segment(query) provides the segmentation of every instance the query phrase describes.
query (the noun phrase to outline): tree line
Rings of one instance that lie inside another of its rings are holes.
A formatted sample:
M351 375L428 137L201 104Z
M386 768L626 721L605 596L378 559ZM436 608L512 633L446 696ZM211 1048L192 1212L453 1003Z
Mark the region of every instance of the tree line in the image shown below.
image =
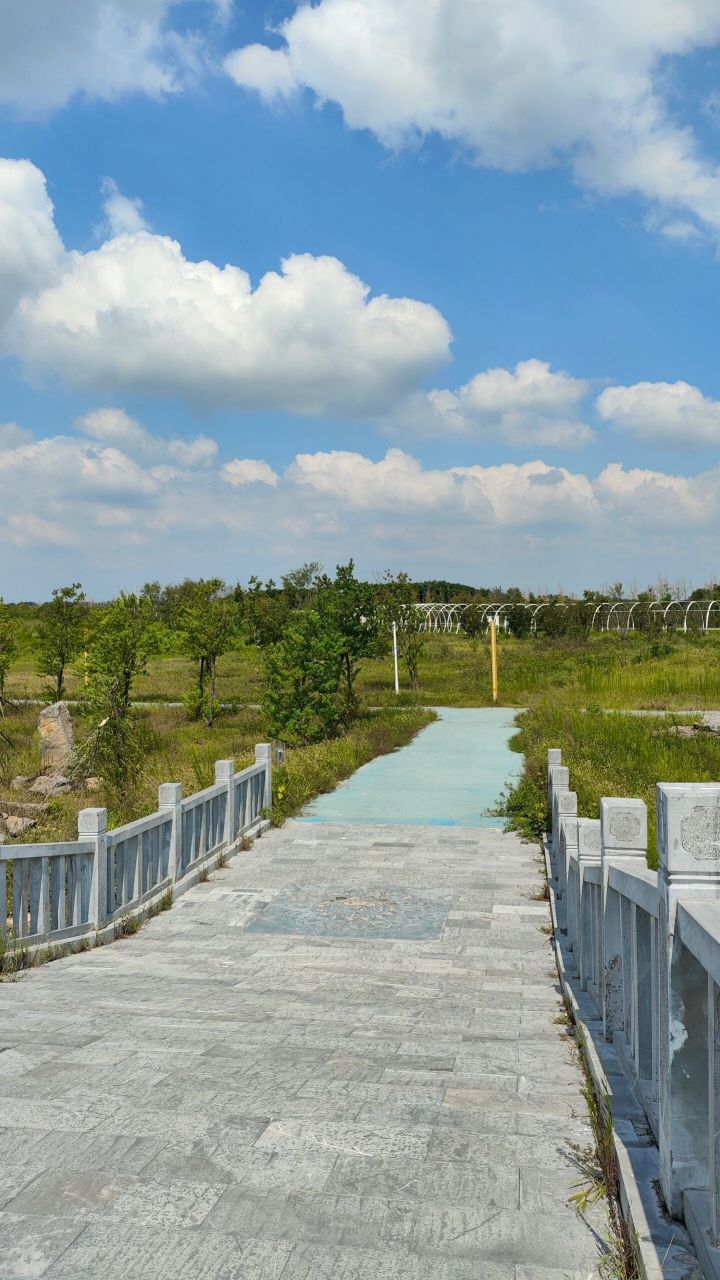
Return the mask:
M193 663L193 678L183 698L186 715L211 729L221 709L217 691L217 662L227 651L245 642L263 652L265 683L263 706L268 734L304 745L334 736L348 728L360 711L356 681L363 660L387 652L393 621L412 688L419 687L418 661L427 637L416 609L416 589L406 574L386 575L379 585L358 580L351 560L329 577L313 562L284 576L279 586L252 578L246 589L230 588L220 579L189 580L165 587L148 582L139 593L123 592L103 606L89 604L79 582L57 588L39 609L32 650L36 672L47 679L47 695L56 701L65 697L67 676L72 668L80 678L79 700L90 729L75 752L72 768L78 778L99 774L120 791L126 791L137 779L143 755L143 728L132 712L132 688L154 654L182 651ZM18 626L11 607L0 602L0 715L7 709L6 677L18 651Z

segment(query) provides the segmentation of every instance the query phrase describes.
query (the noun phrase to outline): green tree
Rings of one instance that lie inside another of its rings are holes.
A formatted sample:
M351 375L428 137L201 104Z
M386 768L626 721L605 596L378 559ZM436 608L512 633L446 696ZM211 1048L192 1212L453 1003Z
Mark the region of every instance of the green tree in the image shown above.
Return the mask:
M375 655L378 651L379 619L374 589L370 584L356 579L354 572L354 563L351 559L346 565L337 565L334 580L324 575L316 581L316 607L340 636L341 644L341 662L344 684L345 716L348 721L356 714L358 701L355 689L355 682L361 660Z
M4 714L5 696L5 684L8 671L17 650L17 645L13 623L6 605L2 597L0 597L0 715Z
M38 674L50 677L52 681L52 695L58 702L65 694L65 674L68 666L80 651L82 642L83 614L82 605L86 597L78 582L69 586L53 589L51 601L42 607L42 617L38 634L38 650L36 668Z
M282 589L287 605L291 609L303 608L312 601L322 566L319 562L311 561L281 576Z
M243 610L246 632L249 643L263 649L280 641L290 618L291 613L286 593L280 590L272 580L264 584L254 576L249 579L248 588L243 597Z
M136 781L140 771L145 743L141 727L132 713L131 702L132 687L137 676L145 672L148 658L154 650L152 607L146 597L123 592L95 618L88 642L85 669L88 678L87 707L92 726L89 735L76 751L72 767L73 775L82 777L98 773L120 793L126 793Z
M425 619L422 611L416 608L416 588L406 573L393 574L385 573L379 592L379 613L382 624L391 632L394 623L396 628L398 648L407 668L411 686L414 691L420 689L419 660L427 642L428 633L425 628Z
M267 685L263 706L270 734L303 744L315 742L334 736L342 725L344 710L344 699L341 695L343 640L330 614L310 609L295 612L288 624L282 639L267 650L265 660Z
M212 727L219 708L216 695L217 661L229 648L237 628L238 606L233 596L229 595L223 581L217 578L195 582L193 590L181 609L179 621L185 636L186 652L197 665L197 681L184 701L191 718L204 720L208 727Z

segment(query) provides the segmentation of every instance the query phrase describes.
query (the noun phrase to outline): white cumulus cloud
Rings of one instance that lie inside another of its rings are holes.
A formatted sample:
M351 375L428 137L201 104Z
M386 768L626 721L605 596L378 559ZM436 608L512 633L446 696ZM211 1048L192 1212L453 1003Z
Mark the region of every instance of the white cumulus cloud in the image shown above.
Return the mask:
M105 219L105 225L110 235L131 234L138 231L149 229L142 213L143 201L138 197L129 197L120 192L116 182L111 178L104 178L101 188L104 198L103 207Z
M172 28L172 12L180 8L180 0L34 0L31 4L7 0L2 5L0 44L0 100L29 115L62 107L77 94L109 101L133 92L158 97L179 90L201 71L205 58L204 37L196 33L180 34ZM229 11L229 0L213 0L208 10L209 16Z
M510 445L561 446L573 447L589 443L593 438L593 431L580 417L580 406L589 389L588 383L561 371L553 371L549 363L535 359L518 362L513 370L493 368L478 374L457 390L435 389L426 394L413 396L396 414L393 423L433 435L459 435L482 441L502 441Z
M265 461L254 459L234 459L223 466L221 470L221 476L228 483L235 487L242 487L255 484L260 484L275 488L279 482L279 476Z
M642 382L628 386L615 386L606 388L597 399L597 412L602 419L612 423L620 430L644 440L667 445L720 445L720 401L705 396L700 389L683 381L673 383L659 382Z
M443 316L432 305L408 298L371 295L370 288L335 257L295 254L284 260L280 271L268 271L255 286L242 267L187 260L176 240L141 230L118 234L90 252L66 251L57 234L42 174L26 161L0 164L0 247L0 287L10 302L3 335L5 351L21 358L29 369L53 372L69 383L86 387L174 395L198 405L361 415L381 411L422 384L428 373L449 358L450 330ZM16 231L21 252L13 245Z
M717 166L703 155L693 130L675 122L667 97L667 59L713 45L720 40L720 9L714 0L606 0L602 3L560 4L555 0L323 0L313 5L302 3L280 28L283 45L262 55L257 45L233 52L224 65L236 82L269 98L288 97L293 87L311 89L318 101L338 103L349 127L372 130L384 145L395 148L434 133L467 149L481 164L513 171L565 162L583 186L609 195L639 195L653 203L684 209L716 232L720 230L720 176Z
M610 464L596 476L538 460L487 466L427 467L412 454L393 448L378 460L357 452L334 450L299 454L281 471L258 459L238 457L223 463L214 451L206 466L168 453L168 441L114 410L84 417L78 434L0 439L0 559L6 567L6 594L38 595L56 585L57 564L46 553L63 548L64 575L105 593L113 586L137 585L149 577L177 578L179 562L190 572L238 578L259 571L276 575L302 560L317 559L329 566L352 555L370 576L393 564L421 576L451 576L477 583L521 578L528 585L579 585L598 580L597 546L626 578L638 572L650 580L672 561L675 546L711 571L720 529L720 468L688 476Z

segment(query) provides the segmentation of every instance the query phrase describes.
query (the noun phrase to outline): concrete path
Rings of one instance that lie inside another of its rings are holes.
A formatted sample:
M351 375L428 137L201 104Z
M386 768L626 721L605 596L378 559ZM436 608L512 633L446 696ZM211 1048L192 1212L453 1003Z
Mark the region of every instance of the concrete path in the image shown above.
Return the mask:
M565 1203L579 1177L572 1148L591 1144L578 1071L558 1015L545 903L534 899L541 882L535 849L497 831L415 826L314 826L295 821L268 835L132 938L46 966L0 987L0 1280L46 1276L68 1280L332 1280L585 1280L598 1274L595 1236Z
M333 792L320 796L305 812L304 820L313 822L407 824L475 827L498 827L498 818L489 816L506 784L520 773L523 758L508 748L517 712L507 708L437 708L439 719L415 738L406 748L389 756L380 756L361 768Z

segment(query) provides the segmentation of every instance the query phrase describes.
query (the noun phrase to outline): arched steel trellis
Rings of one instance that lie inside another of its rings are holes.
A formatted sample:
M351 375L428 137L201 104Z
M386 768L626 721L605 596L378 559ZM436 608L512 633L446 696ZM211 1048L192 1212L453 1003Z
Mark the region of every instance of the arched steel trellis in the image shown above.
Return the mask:
M668 601L643 601L636 599L613 599L598 601L530 601L424 602L414 606L423 614L425 631L448 634L462 632L464 615L468 609L478 610L480 627L487 629L494 617L502 629L511 633L512 625L508 616L512 610L523 609L530 614L530 632L536 634L538 627L538 619L542 611L549 608L565 610L572 605L578 605L590 612L589 629L595 631L635 632L642 624L641 619L664 630L695 631L701 633L720 629L720 599L672 599Z

